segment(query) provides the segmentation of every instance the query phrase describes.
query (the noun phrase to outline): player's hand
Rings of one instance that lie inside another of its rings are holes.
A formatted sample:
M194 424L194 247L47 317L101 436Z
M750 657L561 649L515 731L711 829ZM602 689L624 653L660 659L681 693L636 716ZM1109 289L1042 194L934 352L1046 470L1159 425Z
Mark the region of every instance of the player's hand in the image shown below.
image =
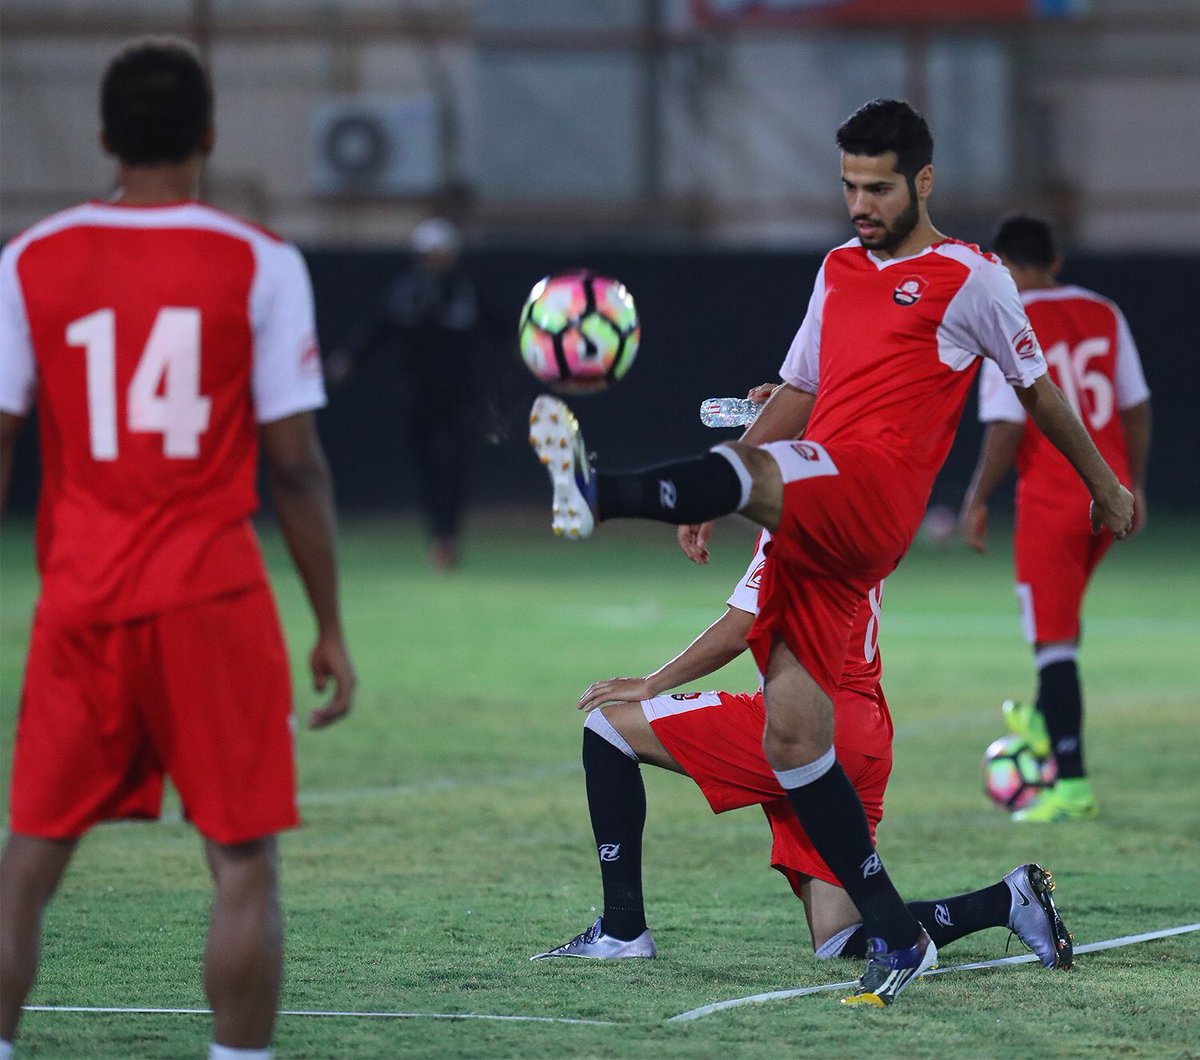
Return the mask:
M622 677L609 679L593 683L580 698L577 709L588 712L611 703L636 702L652 698L656 693L646 678Z
M960 526L966 544L974 551L980 554L987 552L988 511L986 505L978 503L966 503L960 515Z
M1147 504L1144 490L1139 487L1134 489L1134 508L1133 521L1128 537L1134 537L1144 529L1147 519Z
M334 684L333 694L326 704L313 710L309 716L309 729L323 728L341 719L350 711L357 680L356 674L343 638L339 635L321 636L309 655L309 663L316 692L324 692L331 678Z
M1118 541L1129 537L1135 521L1135 504L1133 494L1123 486L1117 485L1116 489L1102 498L1094 498L1091 504L1089 513L1093 534L1098 533L1103 529L1108 529Z
M750 389L747 394L748 399L757 404L765 404L770 397L780 384L776 383L764 383Z
M709 559L708 543L712 534L713 523L710 521L705 523L680 525L677 529L677 540L681 549L687 557L695 563L702 565L708 563Z

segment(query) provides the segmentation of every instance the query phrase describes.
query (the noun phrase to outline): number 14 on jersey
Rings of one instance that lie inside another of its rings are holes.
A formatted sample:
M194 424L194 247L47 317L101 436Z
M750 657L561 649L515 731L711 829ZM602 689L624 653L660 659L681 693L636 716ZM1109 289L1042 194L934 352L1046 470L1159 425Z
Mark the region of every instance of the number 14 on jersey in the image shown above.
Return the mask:
M194 307L166 307L160 308L125 395L128 431L162 434L164 457L183 459L199 456L200 437L209 425L211 399L200 394L200 310ZM116 317L112 308L103 308L70 323L66 330L67 344L85 349L90 447L95 460L116 460L118 455L118 409L116 375Z

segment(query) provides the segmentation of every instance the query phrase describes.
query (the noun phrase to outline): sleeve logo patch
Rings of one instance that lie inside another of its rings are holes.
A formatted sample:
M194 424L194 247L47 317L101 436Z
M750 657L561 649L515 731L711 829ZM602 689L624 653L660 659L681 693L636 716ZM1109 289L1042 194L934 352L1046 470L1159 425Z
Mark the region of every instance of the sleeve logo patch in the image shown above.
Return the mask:
M301 376L307 378L320 377L323 371L319 348L315 336L309 335L306 339L304 347L299 359L299 371Z
M928 285L924 278L917 276L907 276L898 284L893 293L893 301L900 306L910 306L916 304L920 299Z
M761 588L763 574L765 566L765 560L757 564L746 582L747 587L753 589L757 590Z
M1032 358L1038 353L1039 347L1032 326L1028 326L1013 338L1013 348L1019 358L1026 359Z

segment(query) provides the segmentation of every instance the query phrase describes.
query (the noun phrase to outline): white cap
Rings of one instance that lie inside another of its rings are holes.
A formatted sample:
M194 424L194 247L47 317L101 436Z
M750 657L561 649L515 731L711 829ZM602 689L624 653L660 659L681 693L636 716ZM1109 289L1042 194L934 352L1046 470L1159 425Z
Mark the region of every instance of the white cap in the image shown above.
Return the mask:
M424 220L415 227L411 239L411 244L414 251L419 254L442 252L457 253L461 248L461 236L456 226L446 218L436 217Z

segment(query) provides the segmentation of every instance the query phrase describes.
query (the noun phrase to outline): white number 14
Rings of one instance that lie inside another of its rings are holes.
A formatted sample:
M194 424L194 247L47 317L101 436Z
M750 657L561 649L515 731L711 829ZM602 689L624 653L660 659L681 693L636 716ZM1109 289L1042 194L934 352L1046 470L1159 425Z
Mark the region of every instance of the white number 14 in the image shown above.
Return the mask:
M209 422L212 399L200 395L200 310L193 307L165 307L159 311L128 388L126 404L127 425L130 432L157 432L163 435L163 454L169 458L196 458L199 454L199 441ZM92 456L98 460L116 460L118 453L116 373L116 326L114 310L106 307L73 322L65 329L68 345L85 347L90 444Z

